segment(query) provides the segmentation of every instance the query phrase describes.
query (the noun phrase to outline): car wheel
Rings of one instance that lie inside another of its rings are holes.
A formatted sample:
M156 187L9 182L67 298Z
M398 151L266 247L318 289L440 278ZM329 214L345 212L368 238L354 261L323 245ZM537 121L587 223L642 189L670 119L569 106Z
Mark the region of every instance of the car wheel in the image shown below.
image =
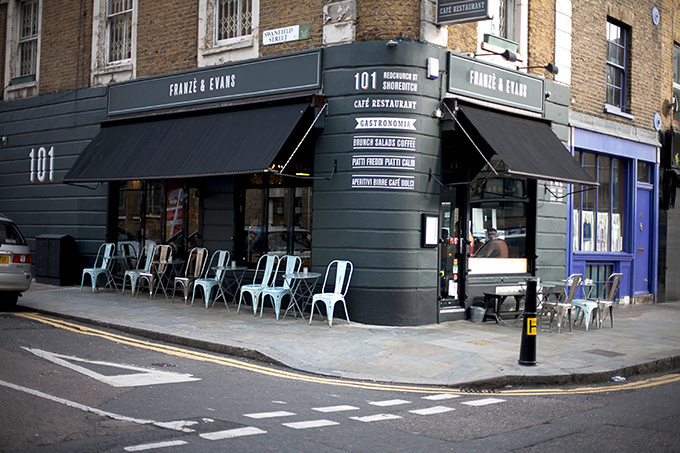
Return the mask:
M0 306L6 309L10 309L16 306L18 300L19 294L18 292L0 292Z

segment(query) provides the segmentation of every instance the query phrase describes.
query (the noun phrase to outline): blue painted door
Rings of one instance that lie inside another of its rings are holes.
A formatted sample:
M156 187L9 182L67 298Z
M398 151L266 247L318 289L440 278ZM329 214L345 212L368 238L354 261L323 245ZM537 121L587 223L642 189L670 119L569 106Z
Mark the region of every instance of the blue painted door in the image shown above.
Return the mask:
M637 193L637 211L634 224L635 236L634 287L635 294L650 293L650 283L651 231L651 209L652 193L651 189L643 188L638 188Z

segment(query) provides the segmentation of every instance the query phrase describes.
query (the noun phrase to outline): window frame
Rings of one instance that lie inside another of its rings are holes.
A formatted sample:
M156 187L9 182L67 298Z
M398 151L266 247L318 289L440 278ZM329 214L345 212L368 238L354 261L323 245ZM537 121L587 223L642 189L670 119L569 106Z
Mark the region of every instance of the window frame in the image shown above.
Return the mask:
M629 87L629 62L630 36L631 32L630 28L618 21L608 18L606 25L606 30L605 41L606 45L605 58L606 71L605 82L605 112L625 117L629 119L634 119L630 112L631 108L630 104ZM623 62L618 62L613 59L610 51L613 46L622 54ZM622 44L611 39L610 33L613 29L618 31L621 38ZM610 81L610 69L615 74L620 74L620 85ZM621 91L617 99L610 99L610 89Z
M231 1L229 0L216 0L215 3L215 42L219 45L223 45L239 41L244 39L244 37L252 36L253 32L253 0L234 0L237 4L238 15L237 20L238 24L237 28L241 30L243 20L242 3L247 1L250 5L250 23L248 32L225 38L221 38L220 30L221 26L220 22L221 18L221 8L225 1Z
M132 0L122 0L130 3L130 8L116 12L111 12L111 6L115 0L106 0L106 53L106 65L113 65L129 63L132 58L133 26L133 15L135 7L135 2ZM129 49L123 53L130 55L116 60L111 58L112 52L112 22L123 16L126 16L129 15L129 32L125 34L123 45L124 49Z
M259 18L260 0L250 0L251 10L251 29L249 34L226 39L218 40L219 14L219 6L217 1L207 0L199 0L198 28L198 67L205 67L232 62L259 58Z
M17 59L16 78L22 78L32 76L34 80L37 72L38 52L38 43L40 35L40 5L38 0L20 0L18 4L19 5L18 26L17 49ZM34 44L32 51L33 53L30 64L32 68L32 72L23 73L24 62L22 48L24 44ZM35 27L35 32L27 36L23 36L24 27L23 24L25 21L24 17L25 7L31 4L31 28Z

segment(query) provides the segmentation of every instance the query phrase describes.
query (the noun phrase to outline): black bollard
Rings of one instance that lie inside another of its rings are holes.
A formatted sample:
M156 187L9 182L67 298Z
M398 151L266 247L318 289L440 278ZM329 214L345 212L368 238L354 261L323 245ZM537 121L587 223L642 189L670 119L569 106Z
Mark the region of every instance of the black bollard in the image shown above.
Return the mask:
M523 325L520 351L519 364L526 366L532 366L536 365L536 344L537 322L537 299L536 297L537 283L536 279L531 279L527 281L527 285Z

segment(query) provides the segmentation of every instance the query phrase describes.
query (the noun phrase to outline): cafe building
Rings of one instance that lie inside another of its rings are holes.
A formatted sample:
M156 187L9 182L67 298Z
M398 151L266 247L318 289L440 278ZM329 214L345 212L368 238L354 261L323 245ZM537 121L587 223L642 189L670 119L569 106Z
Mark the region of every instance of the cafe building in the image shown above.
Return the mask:
M124 82L76 93L81 126L76 122L41 133L36 177L50 177L71 195L60 202L78 217L78 225L60 230L75 237L80 253L91 259L101 241L171 243L180 255L194 245L231 251L232 259L253 269L263 253L296 254L314 271L323 273L331 259L349 259L356 266L347 300L351 321L384 325L420 325L465 318L469 306L498 284L512 284L533 277L564 279L569 224L565 196L576 187L593 187L597 184L569 153L568 87L427 44L407 41L377 41L356 43ZM68 148L48 144L60 134L79 135ZM31 188L36 197L52 189L35 183Z

